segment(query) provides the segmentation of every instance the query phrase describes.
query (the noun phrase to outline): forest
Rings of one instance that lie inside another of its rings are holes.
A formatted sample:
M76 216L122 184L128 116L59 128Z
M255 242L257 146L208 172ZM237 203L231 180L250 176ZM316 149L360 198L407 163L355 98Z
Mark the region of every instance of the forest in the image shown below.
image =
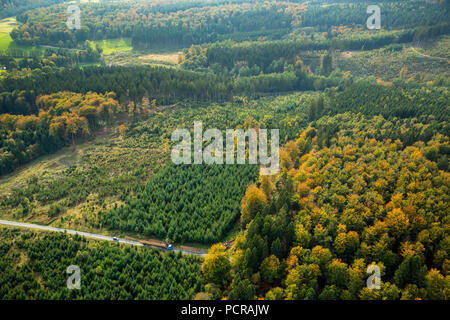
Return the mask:
M48 95L39 96L36 100L36 106L39 111L29 110L25 99L18 97L16 101L22 101L23 109L14 111L23 114L15 115L9 114L7 109L0 116L0 148L1 152L0 161L0 173L3 174L11 171L18 166L36 158L40 155L54 151L58 148L74 143L76 139L91 135L92 131L112 121L121 108L112 91L103 95L94 93L89 93L85 95L68 92L61 92ZM3 105L8 105L8 97L3 97Z
M1 256L0 265L0 299L17 300L27 299L52 300L78 299L97 300L162 300L191 299L196 291L203 287L203 280L199 274L200 262L198 258L171 253L161 254L158 250L150 249L140 249L115 245L109 245L103 242L89 241L78 236L70 237L64 234L43 234L15 229L0 228L1 240L0 247ZM79 265L82 276L82 285L80 290L69 290L66 285L67 277L66 270L69 265ZM17 267L19 260L22 264Z
M282 141L295 137L295 126L307 124L306 106L315 96L311 94L293 94L287 96L262 98L255 101L240 103L230 102L224 105L215 105L212 111L210 103L200 106L190 103L182 105L183 114L175 107L163 112L129 106L128 115L133 120L127 127L120 125L117 133L110 134L98 141L94 137L93 144L83 151L80 161L72 161L54 176L47 177L36 174L42 167L36 168L32 163L30 170L31 175L22 183L6 190L0 202L0 210L11 215L15 219L32 219L36 216L55 221L61 226L94 229L101 229L107 224L108 229L134 233L137 227L149 226L143 216L150 217L142 208L145 183L169 157L169 141L173 130L179 126L200 119L212 127L216 127L224 130L228 127L242 127L247 129L253 126L268 127L274 126L279 127ZM213 180L213 173L219 174L224 181L223 187L227 188L225 182L229 180L238 183L243 179L237 173L244 173L244 179L254 180L257 175L257 168L251 169L244 166L237 166L224 170L220 168L191 168L183 166L175 168L167 166L164 170L151 179L150 186L158 188L159 198L169 207L178 207L178 196L186 192L183 187L194 173L205 172L198 178ZM224 222L209 221L207 212L197 219L201 219L212 228L221 228L223 235L229 228L234 229L239 209L240 196L236 196L226 206L238 208L228 214ZM155 217L163 223L159 225L158 232L167 235L167 227L170 223L174 225L170 236L178 243L182 243L180 236L188 231L185 225L174 224L171 220L178 220L177 215L172 212L170 219L162 220L163 216ZM211 185L198 183L195 195L201 202L211 198ZM128 224L116 214L129 208L129 204L136 205L135 213L141 212ZM168 197L168 188L173 188L173 184L168 184L166 178L169 174L181 185L176 197ZM186 208L183 220L193 223L193 228L200 230L201 225L188 215L195 214L195 208ZM77 145L71 145L67 151L61 150L64 159L65 152L70 152L70 158L78 158ZM214 241L205 239L203 234L191 233L191 238L206 243ZM68 215L72 210L84 212L82 217ZM245 186L237 187L241 196L244 192ZM182 169L183 175L178 176L176 170ZM217 199L221 199L221 194L212 194ZM202 196L203 189L207 191L208 196ZM225 194L238 192L230 189ZM124 200L127 205L123 208L117 208L123 205ZM49 172L55 172L52 165ZM118 202L111 202L111 196ZM217 238L214 232L212 237ZM217 214L216 208L213 213Z
M285 40L258 42L246 42L236 43L230 40L211 44L203 47L195 45L185 51L183 66L187 69L197 69L203 67L210 67L216 74L225 74L229 72L233 75L257 75L261 73L278 73L303 64L301 57L303 52L313 50L325 50L329 51L340 50L371 50L389 45L391 46L414 41L418 41L450 33L450 24L444 23L428 27L419 27L403 31L386 32L375 35L368 35L347 39L335 38L315 41L310 39L294 40ZM318 70L320 74L324 70Z
M0 0L0 19L20 14L28 10L39 8L45 6L49 6L63 2L67 0Z
M81 2L81 30L66 27L68 2L60 0L0 0L0 219L82 231L104 236L163 242L185 252L179 253L56 233L0 226L0 300L206 300L450 300L450 165L450 29L448 0L380 0L381 29L367 29L367 0L268 1L264 0L148 0ZM196 120L223 133L228 129L280 129L280 172L271 176L260 175L260 165L175 165L171 160L172 134L176 129L191 128ZM83 275L82 290L68 290L66 266L79 264ZM380 270L380 290L366 284L371 270ZM196 250L206 253L197 257L191 253Z
M448 137L437 132L427 144L419 140L411 146L406 146L399 140L377 137L377 131L388 134L399 126L401 131L420 130L422 124L401 122L395 125L381 116L367 117L360 114L344 113L331 117L325 116L303 131L298 138L287 143L281 153L282 173L276 176L261 176L258 182L248 188L241 202L241 222L245 226L245 232L237 236L233 252L226 252L222 244L213 245L201 268L210 285L204 294L226 296L230 299L253 299L259 297L270 299L389 299L449 299L450 289L448 250L449 185L448 158L450 150ZM365 269L373 263L381 268L382 290L370 290L365 285ZM327 146L320 146L324 135L329 142Z
M212 6L196 6L195 1L192 7L180 8L178 4L165 4L166 10L160 10L159 4L151 5L140 1L123 4L111 3L89 4L89 16L82 15L83 28L73 31L65 30L65 15L66 6L60 5L25 12L16 19L25 24L11 33L13 39L22 44L49 44L76 47L86 40L95 40L107 38L131 37L134 47L166 45L177 45L188 46L192 44L209 43L226 39L241 40L256 40L260 37L276 39L284 36L289 37L293 31L297 33L309 32L313 26L317 32L326 32L330 35L332 26L347 26L353 28L364 25L367 16L365 12L367 3L352 3L329 6L312 5L311 8L303 3L287 2L241 1L223 4L219 2ZM448 22L449 7L447 1L442 3L431 3L420 1L395 1L382 3L383 21L389 30L414 27L418 25L424 27ZM415 10L419 4L422 10ZM85 6L79 7L84 12Z
M215 41L218 36L224 34L235 34L258 31L264 26L271 26L269 30L287 29L294 18L290 11L298 12L304 7L298 4L280 3L263 3L258 1L254 3L244 2L236 4L227 4L212 6L189 7L184 10L170 9L164 12L144 2L89 5L91 10L89 17L82 17L83 28L72 32L64 30L65 18L61 19L61 15L65 15L66 6L62 5L25 12L16 18L24 24L20 29L15 29L11 34L14 39L22 44L32 44L42 43L74 47L86 40L96 40L106 38L131 37L135 46L139 47L147 43L173 45L187 45L206 42ZM273 5L278 10L271 10ZM84 9L83 4L80 9Z
M230 101L235 96L240 96L244 95L257 97L267 93L285 92L295 90L307 90L322 89L329 86L336 85L346 80L334 75L327 77L310 74L300 66L288 72L276 74L260 74L253 76L234 78L214 75L185 70L171 69L159 66L142 67L100 66L61 68L47 66L41 69L23 69L19 72L13 72L0 79L0 108L6 108L1 105L9 105L12 110L25 108L36 109L35 99L40 95L63 91L69 91L81 93L95 92L103 94L110 91L116 92L118 103L125 104L129 102L140 103L144 97L151 100L156 99L159 104L168 104L185 100L197 102L219 102Z
M61 48L46 48L45 51L35 50L30 51L19 48L11 48L6 50L0 51L0 62L6 70L23 69L41 69L46 66L51 67L70 67L86 63L101 62L102 49L97 47L96 45L86 40L85 49L79 50L72 50Z
M165 168L149 181L143 190L127 200L125 206L116 208L104 214L102 218L105 225L111 228L134 232L163 239L169 239L173 242L187 242L210 243L220 241L232 228L240 212L239 204L240 198L247 184L255 179L258 173L258 166L220 165L204 166L178 165Z

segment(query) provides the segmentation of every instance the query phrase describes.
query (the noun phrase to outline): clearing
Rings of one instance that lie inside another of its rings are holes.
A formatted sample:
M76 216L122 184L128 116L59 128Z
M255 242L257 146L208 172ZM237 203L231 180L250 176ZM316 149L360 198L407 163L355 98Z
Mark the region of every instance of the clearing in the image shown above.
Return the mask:
M16 20L15 18L8 18L0 20L0 50L5 50L9 48L11 43L13 41L10 35L10 33L14 27L19 25Z
M146 63L158 62L161 63L178 64L179 58L182 54L181 52L171 52L173 53L153 54L148 54L140 56L139 55L139 59Z
M103 54L106 55L110 55L114 53L118 53L132 51L133 49L132 45L131 44L131 38L119 38L115 39L110 39L95 41L95 44L99 47L103 49Z
M14 42L10 35L10 33L14 27L17 27L21 24L17 22L15 17L12 17L0 20L0 50L5 50L15 48L24 50L28 51L35 50L39 50L44 51L44 48L39 46L21 45Z

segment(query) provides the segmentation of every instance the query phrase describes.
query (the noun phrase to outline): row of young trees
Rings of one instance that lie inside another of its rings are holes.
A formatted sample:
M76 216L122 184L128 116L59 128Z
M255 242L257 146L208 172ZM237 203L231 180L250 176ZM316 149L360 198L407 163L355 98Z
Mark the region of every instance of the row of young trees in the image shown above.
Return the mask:
M340 81L338 77L328 78L318 77L301 68L280 74L261 74L237 78L233 78L182 70L159 67L115 67L91 66L82 68L59 68L45 67L31 71L26 69L6 74L0 81L0 110L8 110L12 113L19 113L13 110L36 110L33 101L39 94L47 94L62 91L70 91L84 93L91 91L101 93L112 91L116 93L118 101L123 105L129 102L140 103L143 97L147 97L152 100L157 99L158 103L171 103L185 99L197 101L213 101L222 102L226 100L231 100L233 96L240 95L254 96L269 92L283 92L293 90L308 90L321 89L333 85L338 85ZM317 86L313 85L316 80L320 81Z
M23 230L2 228L0 232L2 240L0 244L0 300L72 300L76 299L95 300L177 300L189 299L204 286L200 271L200 259L192 256L170 253L162 254L156 249L127 247L109 244L92 242L78 236L70 237L64 234L38 234ZM71 265L80 266L81 276L80 290L69 290L66 283L69 276L65 270ZM19 264L20 257L26 257Z
M169 165L151 178L143 190L137 192L126 199L126 204L101 214L103 224L109 228L129 232L133 232L181 243L191 242L206 243L216 242L223 238L233 227L239 214L239 201L247 185L257 177L258 168L254 165Z

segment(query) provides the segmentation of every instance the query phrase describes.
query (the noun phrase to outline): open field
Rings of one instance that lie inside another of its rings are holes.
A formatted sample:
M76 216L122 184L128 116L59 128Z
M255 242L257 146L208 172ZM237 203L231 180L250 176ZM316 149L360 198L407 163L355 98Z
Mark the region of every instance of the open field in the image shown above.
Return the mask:
M8 18L0 20L0 33L10 33L14 27L19 26L19 24L14 17L9 17L11 18Z
M16 27L20 25L16 20L17 19L13 17L0 20L0 50L4 50L16 48L28 51L39 49L38 50L44 51L44 48L40 46L36 46L20 45L14 42L10 35L10 31L11 32L15 26Z
M410 78L415 78L427 81L436 79L445 75L450 75L449 60L450 62L449 42L450 37L444 36L439 38L420 43L409 44L397 47L393 49L387 47L369 51L352 51L336 52L335 57L335 64L343 71L350 71L353 75L360 76L373 76L387 80L392 80L399 77L400 71L405 67L408 71L405 77Z
M133 49L131 45L131 38L119 38L117 39L110 39L95 41L96 45L103 49L103 54L105 55L109 55L114 53L132 51Z
M182 53L180 52L171 52L173 53L157 54L146 54L139 56L140 57L138 58L144 62L150 63L155 62L159 63L178 64L179 58Z
M4 50L8 49L12 40L9 34L5 33L0 33L0 50Z
M8 19L4 19L0 20L0 50L4 50L9 48L11 43L13 41L9 34L12 30L14 27L18 25L15 18L6 18Z
M108 55L104 55L104 60L107 65L131 66L135 66L150 65L155 66L174 67L178 66L178 60L181 53L177 51L171 52L159 53L144 51L126 51L122 52L115 52Z
M173 47L169 46L160 46L156 48L146 49L136 49L131 46L131 38L120 38L118 39L111 39L96 41L94 42L103 49L104 60L107 65L118 65L122 66L129 65L148 65L169 66L174 66L178 64L179 58L182 54L183 47L177 46Z

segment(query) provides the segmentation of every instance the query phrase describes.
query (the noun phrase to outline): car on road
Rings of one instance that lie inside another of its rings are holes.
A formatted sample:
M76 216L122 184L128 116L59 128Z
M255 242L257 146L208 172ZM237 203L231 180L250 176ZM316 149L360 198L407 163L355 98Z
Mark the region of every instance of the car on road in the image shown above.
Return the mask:
M114 241L118 242L119 240L119 238L117 237L113 237L113 241Z

